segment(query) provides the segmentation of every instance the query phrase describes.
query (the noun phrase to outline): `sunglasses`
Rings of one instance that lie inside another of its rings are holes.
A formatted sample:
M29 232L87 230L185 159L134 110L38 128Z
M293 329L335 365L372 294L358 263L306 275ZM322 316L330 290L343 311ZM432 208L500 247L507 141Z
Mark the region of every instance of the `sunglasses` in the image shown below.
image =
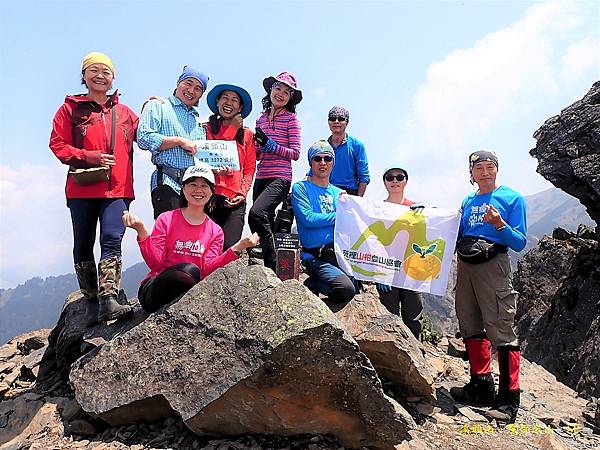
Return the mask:
M345 122L346 120L346 118L341 116L330 116L328 119L329 121L334 122Z
M385 175L385 180L389 182L391 182L395 180L399 181L403 181L406 178L404 174L396 174L398 175L387 174L389 175Z
M319 155L315 156L311 159L315 162L320 163L323 161L327 163L329 163L333 161L333 157L331 156L322 156Z

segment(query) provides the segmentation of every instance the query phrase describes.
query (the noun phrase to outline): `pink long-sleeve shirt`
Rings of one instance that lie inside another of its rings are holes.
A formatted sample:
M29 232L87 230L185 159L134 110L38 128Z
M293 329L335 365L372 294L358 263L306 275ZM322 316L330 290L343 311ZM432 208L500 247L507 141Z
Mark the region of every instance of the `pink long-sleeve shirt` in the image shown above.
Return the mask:
M239 258L231 248L223 253L224 234L221 228L207 216L203 223L199 225L190 224L183 215L181 209L175 209L161 214L157 219L150 236L138 242L143 258L150 270L142 283L171 266L182 263L195 263L200 269L202 280L214 271Z
M258 165L256 175L256 179L282 178L288 180L292 180L292 173L291 160L299 160L301 143L301 133L300 124L295 113L284 110L274 116L273 122L269 118L269 112L263 111L256 121L256 126L261 128L268 137L274 140L277 144L275 151L272 153L263 152L261 146L256 146Z

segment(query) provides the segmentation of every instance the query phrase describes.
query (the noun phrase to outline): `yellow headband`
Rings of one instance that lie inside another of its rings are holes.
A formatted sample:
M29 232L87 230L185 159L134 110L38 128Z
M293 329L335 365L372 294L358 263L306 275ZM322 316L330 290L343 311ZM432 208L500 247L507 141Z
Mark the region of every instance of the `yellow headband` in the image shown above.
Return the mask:
M87 68L93 64L98 63L104 64L110 69L115 77L115 69L112 60L108 56L103 53L99 52L89 52L84 58L82 65L82 73Z

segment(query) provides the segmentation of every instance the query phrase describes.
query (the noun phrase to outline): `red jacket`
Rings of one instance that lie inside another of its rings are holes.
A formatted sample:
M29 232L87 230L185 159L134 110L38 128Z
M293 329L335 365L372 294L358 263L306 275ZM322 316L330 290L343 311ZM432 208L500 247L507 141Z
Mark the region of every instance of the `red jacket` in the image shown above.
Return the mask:
M85 95L66 96L64 104L58 109L53 121L53 127L49 144L50 148L62 163L77 168L100 167L100 153L109 153L111 133L111 107L116 114L116 130L114 147L115 165L111 168L109 180L87 185L77 185L68 174L65 189L67 198L134 198L133 183L133 144L138 124L138 117L130 108L120 103L117 91L109 97L105 105L100 105Z
M252 184L256 168L256 150L253 138L255 134L249 129L244 127L244 135L243 144L237 142L240 170L234 172L230 175L215 175L215 193L230 198L240 194L246 197ZM234 140L237 132L237 127L221 125L219 133L213 134L211 130L210 124L206 124L207 139L212 140Z

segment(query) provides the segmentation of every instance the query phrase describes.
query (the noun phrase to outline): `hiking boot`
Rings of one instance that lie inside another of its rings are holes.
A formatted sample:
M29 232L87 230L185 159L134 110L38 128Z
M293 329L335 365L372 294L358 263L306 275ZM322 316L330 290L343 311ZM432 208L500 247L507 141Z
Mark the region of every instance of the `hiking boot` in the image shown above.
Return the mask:
M503 345L498 347L499 379L499 385L498 394L494 403L493 409L489 411L489 415L499 421L511 423L514 423L520 404L520 387L519 382L520 360L520 349L518 345Z
M98 276L96 266L94 261L84 261L74 265L76 276L81 293L85 299L93 302L97 302L98 288Z
M488 415L497 420L502 422L513 423L515 422L520 403L520 390L515 391L499 391L492 409L488 413Z
M493 378L491 374L485 375L471 375L471 379L464 387L454 387L450 389L450 393L457 402L479 406L491 406L494 404L495 396L495 387Z
M131 305L122 305L118 303L116 295L110 294L99 297L99 303L98 322L102 323L108 321L129 318L132 314L133 311Z
M103 322L128 317L132 314L132 308L128 305L121 305L118 301L121 291L120 286L122 265L122 261L120 256L105 258L99 262L98 267L99 279L98 283L99 299L98 322Z
M263 255L262 248L260 247L254 247L248 250L247 251L247 252L250 258L259 259L263 259Z

